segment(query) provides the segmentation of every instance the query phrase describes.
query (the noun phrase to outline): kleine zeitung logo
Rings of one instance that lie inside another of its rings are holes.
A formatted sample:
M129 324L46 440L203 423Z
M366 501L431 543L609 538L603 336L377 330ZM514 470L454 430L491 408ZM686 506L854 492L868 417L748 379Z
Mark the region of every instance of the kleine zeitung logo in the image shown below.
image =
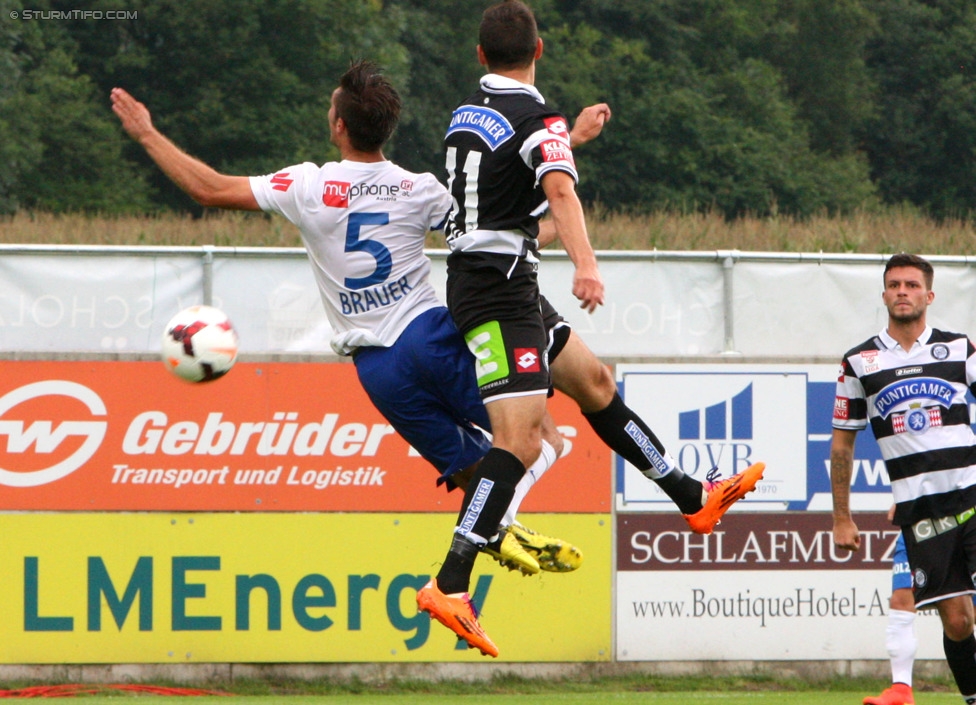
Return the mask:
M0 398L0 436L6 436L6 455L25 453L32 445L37 455L52 454L70 435L84 438L80 446L68 457L45 468L27 472L18 472L0 467L0 485L15 487L32 487L50 483L65 477L78 469L94 455L104 439L107 428L107 421L87 420L63 420L55 426L50 420L36 420L25 426L25 421L7 418L7 413L24 403L47 396L60 396L73 398L85 405L94 417L104 417L108 413L101 398L90 389L78 383L62 380L47 380L29 384L13 390Z

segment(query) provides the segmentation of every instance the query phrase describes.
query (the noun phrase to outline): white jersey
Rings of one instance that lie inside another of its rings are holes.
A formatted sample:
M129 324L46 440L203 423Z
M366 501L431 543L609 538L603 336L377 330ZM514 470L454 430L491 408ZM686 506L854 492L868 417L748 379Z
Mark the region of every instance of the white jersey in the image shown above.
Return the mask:
M431 265L423 250L427 231L441 226L452 201L446 189L429 173L413 174L388 161L368 163L344 160L319 166L309 162L292 166L273 174L249 178L252 191L262 210L281 214L299 228L310 259L328 317L335 334L330 344L337 353L346 356L359 346L391 346L415 316L441 304L428 280Z

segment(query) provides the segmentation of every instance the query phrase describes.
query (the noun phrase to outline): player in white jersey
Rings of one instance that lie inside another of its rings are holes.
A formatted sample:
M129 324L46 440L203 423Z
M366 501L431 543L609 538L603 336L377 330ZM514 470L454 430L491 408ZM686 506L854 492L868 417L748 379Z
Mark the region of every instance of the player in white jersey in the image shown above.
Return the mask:
M338 354L353 356L361 382L375 405L407 441L442 473L439 484L447 479L464 488L467 477L491 445L483 430L491 426L477 390L471 356L428 280L430 262L423 251L426 233L443 222L451 198L431 174L413 174L384 159L381 149L396 125L401 103L395 90L370 62L357 62L345 73L332 97L329 120L332 139L344 159L319 166L309 163L295 165L261 177L224 176L181 150L153 127L149 111L121 88L112 90L113 108L129 135L143 146L160 168L195 200L205 206L280 213L299 226L335 337L331 344ZM527 490L558 457L563 441L551 422L542 454L523 480L502 522L513 528L485 548L505 565L530 573L542 569L561 572L575 568L581 559L578 550L567 543L536 534L515 523L515 513ZM517 541L525 535L533 541L528 554Z
M291 166L267 176L251 177L250 186L261 210L281 214L300 228L330 324L335 332L330 344L338 355L349 355L362 346L391 346L416 317L441 304L428 280L431 262L424 253L425 233L441 224L450 201L443 186L429 173L413 174L388 161L365 162L345 160L320 166L310 163ZM383 238L373 235L378 230L384 230Z
M858 550L861 538L849 508L855 434L870 423L885 461L895 502L894 523L900 525L912 571L915 607L934 606L941 616L946 660L966 703L976 703L976 638L973 630L976 559L976 482L976 437L971 426L966 392L976 392L976 349L966 335L935 330L926 324L927 308L934 301L932 264L917 255L896 254L887 261L883 276L883 300L889 315L886 329L844 354L835 399L830 465L833 502L833 541L841 549Z

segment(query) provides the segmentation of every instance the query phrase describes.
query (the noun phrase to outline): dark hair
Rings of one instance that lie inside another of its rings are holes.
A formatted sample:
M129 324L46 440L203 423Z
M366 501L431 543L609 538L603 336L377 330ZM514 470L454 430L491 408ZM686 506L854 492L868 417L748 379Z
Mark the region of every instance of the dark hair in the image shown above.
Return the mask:
M479 32L479 42L490 70L506 70L526 68L530 66L535 57L538 35L537 25L532 11L523 3L516 0L511 0L493 5L484 11Z
M333 96L336 118L341 118L346 125L352 147L358 151L372 152L379 150L391 136L397 125L402 104L400 96L375 63L367 60L361 60L353 62L340 79L338 92Z
M923 274L927 289L931 291L934 278L934 270L932 265L926 260L920 256L906 253L898 253L889 258L885 266L883 277L883 282L886 282L886 277L889 270L899 267L912 267L920 270Z

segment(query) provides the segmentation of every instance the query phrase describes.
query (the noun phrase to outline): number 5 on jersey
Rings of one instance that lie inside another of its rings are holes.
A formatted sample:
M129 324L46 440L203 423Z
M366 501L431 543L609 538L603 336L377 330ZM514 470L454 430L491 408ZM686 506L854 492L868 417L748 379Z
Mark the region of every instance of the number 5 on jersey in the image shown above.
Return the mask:
M345 286L351 290L363 289L384 282L392 271L392 255L386 246L376 240L360 240L360 234L362 226L369 225L385 225L389 223L389 213L382 213L357 212L348 214L348 220L344 252L353 252L362 251L373 257L376 262L376 268L370 276L354 278L348 277L344 279Z

